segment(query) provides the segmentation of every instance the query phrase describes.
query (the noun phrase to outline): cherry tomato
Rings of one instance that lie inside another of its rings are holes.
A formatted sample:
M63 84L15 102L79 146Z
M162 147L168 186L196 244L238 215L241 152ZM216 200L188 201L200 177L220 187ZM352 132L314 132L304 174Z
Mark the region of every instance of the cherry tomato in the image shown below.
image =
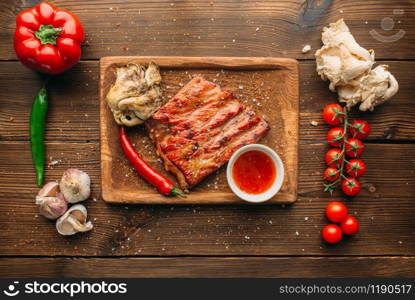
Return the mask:
M341 185L343 191L345 195L350 196L355 196L358 194L359 194L361 187L360 183L356 178L350 177L349 178L343 179Z
M364 175L366 171L366 164L360 159L351 159L346 165L346 171L349 176L354 177L360 177Z
M333 149L328 150L325 157L325 160L328 166L335 168L339 168L341 164L342 152L341 150L337 148L333 148Z
M331 167L329 167L325 170L324 175L324 177L327 181L332 182L336 181L339 178L340 174L339 170L335 168Z
M355 157L360 157L362 153L364 150L364 144L359 139L355 138L350 138L348 139L347 139L345 148L346 154L347 156L357 158Z
M328 204L326 208L326 215L329 220L335 223L340 223L347 215L347 208L342 202L334 201Z
M326 123L330 125L335 126L341 124L344 120L344 111L343 107L338 104L329 104L324 108L323 113L323 118Z
M338 226L334 224L329 224L324 227L322 231L322 236L325 241L331 244L335 244L339 242L342 238L343 233L339 226Z
M351 216L347 216L341 223L341 228L344 234L351 235L353 235L357 233L359 229L359 223L357 219L355 217Z
M338 127L336 127L329 130L327 136L327 140L330 145L334 147L341 147L343 144L344 132L344 128Z
M362 139L366 138L369 134L371 130L371 128L367 121L361 120L354 120L351 125L350 132L352 136L357 138Z

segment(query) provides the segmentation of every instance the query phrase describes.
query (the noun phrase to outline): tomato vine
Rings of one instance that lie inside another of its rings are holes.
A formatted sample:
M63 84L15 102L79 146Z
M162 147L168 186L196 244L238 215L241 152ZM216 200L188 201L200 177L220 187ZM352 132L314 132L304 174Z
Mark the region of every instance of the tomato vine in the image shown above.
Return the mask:
M366 165L359 159L346 160L346 157L358 158L364 150L364 145L357 137L363 138L367 137L370 131L370 125L365 121L361 120L357 120L351 123L349 121L349 117L347 109L335 104L329 104L323 111L323 117L328 125L334 126L342 124L343 128L339 127L333 128L328 132L328 140L329 144L335 147L329 150L326 155L326 161L329 166L325 173L325 177L328 183L324 184L324 191L332 193L341 182L343 192L349 196L354 196L358 194L360 190L360 183L356 178L362 176L366 170ZM344 174L348 173L349 177ZM337 173L333 172L337 169Z

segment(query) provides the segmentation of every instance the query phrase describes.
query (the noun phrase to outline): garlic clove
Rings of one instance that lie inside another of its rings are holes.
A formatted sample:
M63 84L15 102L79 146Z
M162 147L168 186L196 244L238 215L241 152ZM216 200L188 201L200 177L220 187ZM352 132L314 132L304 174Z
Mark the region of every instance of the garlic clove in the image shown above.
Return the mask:
M43 186L36 197L36 203L39 207L40 214L49 219L55 219L59 217L65 213L68 207L63 195L59 191L59 184L56 182L49 182Z
M39 208L40 214L47 218L52 220L56 219L61 216L67 211L68 207L67 203L64 198L64 197L61 193L57 192L55 197L41 197L37 196L36 198L36 202L39 206Z
M63 193L65 199L70 203L75 203L86 200L90 195L90 178L88 174L80 170L71 168L65 171L59 184L61 192Z
M93 226L89 220L87 223L87 212L86 207L80 204L76 204L69 208L66 213L57 220L56 224L56 228L58 232L62 235L71 235L75 234L79 232L84 232L92 230Z
M55 197L57 192L59 191L59 184L56 182L49 182L43 186L42 189L40 189L37 196L42 197Z

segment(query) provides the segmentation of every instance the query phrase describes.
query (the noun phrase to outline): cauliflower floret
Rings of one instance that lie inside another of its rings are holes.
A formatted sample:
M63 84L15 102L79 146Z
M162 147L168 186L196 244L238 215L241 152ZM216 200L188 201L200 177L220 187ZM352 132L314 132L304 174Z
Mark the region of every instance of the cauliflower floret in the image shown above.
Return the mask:
M373 110L374 106L378 105L386 101L396 94L399 87L395 78L388 70L388 65L381 65L372 70L375 60L374 51L365 49L357 43L343 19L342 19L323 28L322 38L323 47L315 52L317 66L316 70L323 80L330 80L329 90L338 92L340 102L344 102L348 108L360 103L359 109L363 111L369 110Z
M339 102L345 102L347 107L351 107L359 103L361 103L359 107L360 111L373 110L375 106L383 103L397 93L399 87L395 78L388 70L388 65L379 65L368 74L362 76L354 81L354 85L349 85L338 87Z
M354 38L349 29L342 19L332 24L328 27L324 27L322 35L323 47L316 51L317 72L323 80L330 80L330 90L335 91L337 86L345 85L351 80L369 71L374 63L374 54L373 50L367 50L359 45Z

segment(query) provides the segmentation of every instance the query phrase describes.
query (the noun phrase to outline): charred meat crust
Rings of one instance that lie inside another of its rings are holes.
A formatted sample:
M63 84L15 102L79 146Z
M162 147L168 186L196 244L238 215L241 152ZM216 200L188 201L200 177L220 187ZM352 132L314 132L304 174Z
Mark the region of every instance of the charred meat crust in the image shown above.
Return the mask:
M221 90L219 86L200 77L195 77L187 84L165 105L160 108L146 123L150 136L156 147L158 155L163 159L165 168L176 176L181 187L187 189L197 184L207 176L215 171L228 161L236 150L245 145L255 143L270 130L268 123L260 117L249 107L243 105L230 93Z

